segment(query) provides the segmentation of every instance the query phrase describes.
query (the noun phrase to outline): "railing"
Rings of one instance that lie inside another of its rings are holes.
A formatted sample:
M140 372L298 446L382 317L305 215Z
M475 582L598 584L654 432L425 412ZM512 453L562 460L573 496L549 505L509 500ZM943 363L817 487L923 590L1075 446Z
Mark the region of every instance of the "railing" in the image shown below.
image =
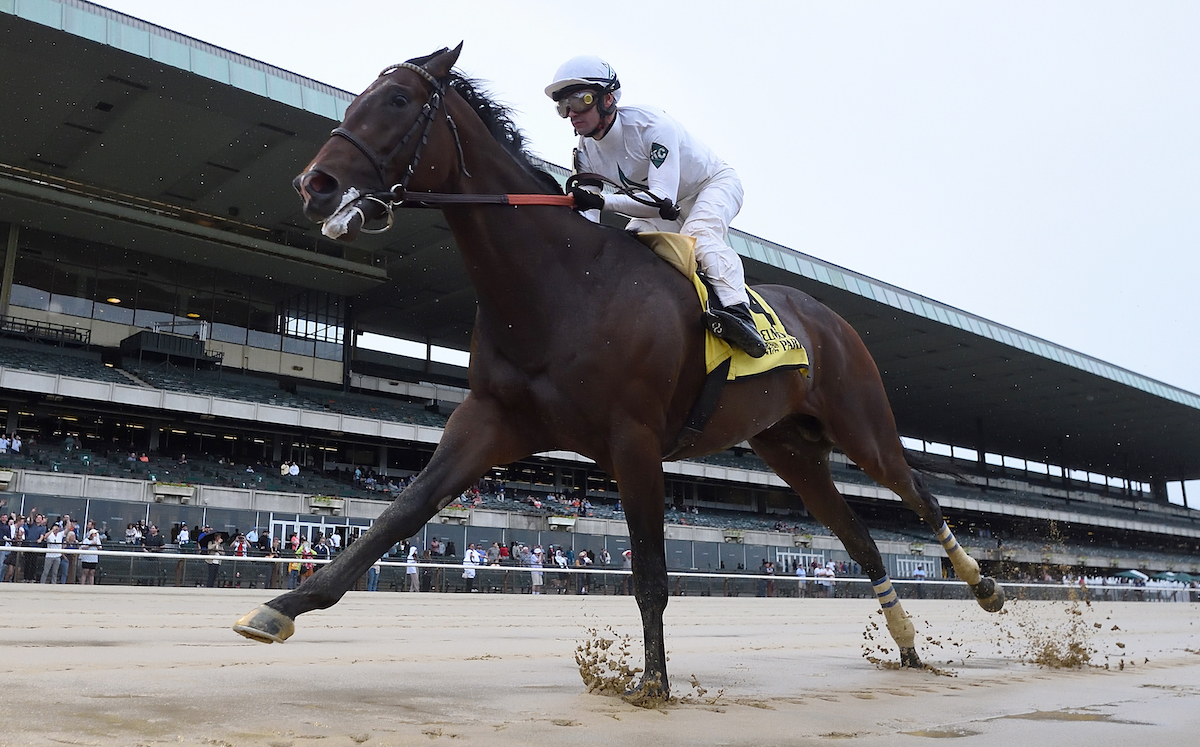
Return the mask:
M196 553L60 549L69 583L78 583L79 555L98 555L95 584L127 586L206 587L213 572L212 586L223 588L292 589L292 584L301 584L312 568L331 562L314 558L233 556ZM420 592L530 593L548 594L628 595L632 593L631 571L610 568L540 567L509 565L467 565L453 562L380 561L377 591L409 591L409 568L415 568ZM876 596L867 578L841 577L825 582L813 578L802 580L787 575L669 571L669 593L674 596L757 597L872 599ZM1200 602L1200 586L1127 584L1088 586L1067 583L1018 583L1001 581L1010 599L1057 601L1083 599L1110 602ZM903 599L966 600L972 598L968 586L957 580L893 579ZM43 556L51 551L44 548L0 547L0 555L11 554L15 562L4 566L3 578L9 581L39 582ZM353 589L368 590L370 575L365 572ZM215 573L209 561L219 556ZM15 578L8 579L8 565L12 565ZM465 571L474 571L473 577L467 580ZM294 576L290 566L300 565Z
M85 346L90 344L91 331L87 329L80 329L69 326L9 316L0 317L0 335L11 337L18 337L31 341L47 341Z

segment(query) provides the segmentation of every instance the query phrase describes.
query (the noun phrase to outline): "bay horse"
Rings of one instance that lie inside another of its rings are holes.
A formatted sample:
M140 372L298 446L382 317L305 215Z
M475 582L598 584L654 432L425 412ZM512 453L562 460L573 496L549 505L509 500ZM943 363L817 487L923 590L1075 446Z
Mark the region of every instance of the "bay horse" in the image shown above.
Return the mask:
M871 580L905 667L920 667L912 624L900 604L878 550L865 525L835 488L827 459L835 446L875 481L893 491L936 532L955 568L984 609L997 612L1003 604L1003 590L960 548L920 475L907 463L880 375L862 340L840 316L799 290L779 285L756 288L810 355L810 370L780 370L727 384L705 429L680 451L678 439L705 379L702 310L691 282L623 230L594 224L570 208L556 182L530 164L509 114L453 69L462 44L386 69L347 109L345 119L294 182L308 216L345 241L356 239L366 222L390 217L393 203L439 194L460 200L441 205L478 298L469 365L470 393L448 419L443 437L425 468L361 538L297 588L260 606L239 620L234 629L253 640L282 642L293 633L297 615L334 605L393 544L418 532L438 511L492 468L550 450L570 450L590 458L616 480L632 543L634 592L644 626L645 668L624 697L643 706L669 698L662 617L669 597L664 540L664 462L726 450L744 440L797 493L810 513L834 532ZM510 204L487 196L555 195L556 204Z

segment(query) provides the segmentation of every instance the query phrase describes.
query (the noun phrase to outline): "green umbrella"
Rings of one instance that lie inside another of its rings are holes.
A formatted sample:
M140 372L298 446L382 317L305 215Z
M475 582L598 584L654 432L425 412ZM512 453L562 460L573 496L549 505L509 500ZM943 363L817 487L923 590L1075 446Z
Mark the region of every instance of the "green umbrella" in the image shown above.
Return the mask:
M1152 578L1159 580L1176 581L1186 583L1192 582L1196 578L1187 573L1181 572L1169 572L1156 573Z
M1136 570L1127 570L1114 574L1117 577L1143 581L1148 580L1149 577L1145 574Z

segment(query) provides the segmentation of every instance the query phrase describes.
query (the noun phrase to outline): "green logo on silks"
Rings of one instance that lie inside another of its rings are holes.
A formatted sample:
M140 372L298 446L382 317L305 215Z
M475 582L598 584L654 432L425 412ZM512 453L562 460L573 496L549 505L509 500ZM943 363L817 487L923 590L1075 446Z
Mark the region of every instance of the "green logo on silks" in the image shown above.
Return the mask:
M664 146L656 142L653 142L651 147L650 154L650 160L656 168L661 166L669 154L669 150Z

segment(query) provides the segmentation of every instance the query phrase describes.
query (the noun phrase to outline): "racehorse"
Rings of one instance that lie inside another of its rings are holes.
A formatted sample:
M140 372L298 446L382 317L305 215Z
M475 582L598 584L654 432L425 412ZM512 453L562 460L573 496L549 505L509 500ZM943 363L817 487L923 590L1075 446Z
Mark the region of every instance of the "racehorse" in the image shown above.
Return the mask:
M529 163L509 114L453 69L462 44L387 69L350 105L343 121L294 183L309 218L324 224L326 233L351 242L368 223L387 218L401 201L440 203L479 299L471 347L468 395L446 423L444 435L425 469L382 513L370 530L300 586L260 606L239 620L234 630L255 640L281 642L292 634L297 615L332 606L395 543L418 532L430 518L493 467L549 450L572 450L593 460L616 480L630 535L634 588L644 627L645 668L624 697L643 706L669 698L662 616L668 600L664 531L664 462L726 450L744 440L799 496L810 513L834 532L872 581L904 666L920 668L911 621L903 611L868 529L836 489L827 462L836 446L874 480L898 494L939 536L956 570L985 610L1000 610L1003 591L955 541L932 494L906 460L880 375L864 344L847 322L808 295L788 286L755 288L810 353L810 368L779 370L726 384L706 428L683 449L679 437L705 379L702 310L692 283L623 230L598 225L577 214L555 181Z

